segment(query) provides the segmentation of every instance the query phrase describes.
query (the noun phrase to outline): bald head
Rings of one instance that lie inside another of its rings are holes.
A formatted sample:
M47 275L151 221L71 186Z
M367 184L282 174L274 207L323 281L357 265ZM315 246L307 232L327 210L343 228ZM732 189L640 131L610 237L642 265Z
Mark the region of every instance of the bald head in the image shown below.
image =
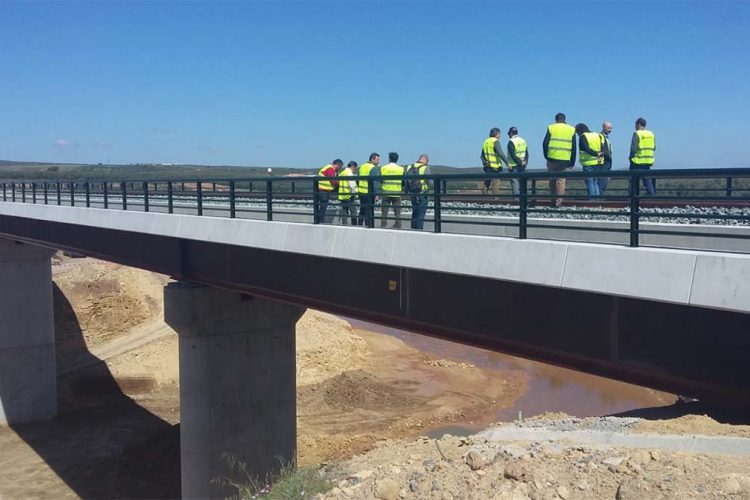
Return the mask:
M429 164L429 156L426 154L421 154L419 157L418 162L423 164L425 165Z
M611 122L607 121L604 121L602 127L602 132L606 134L612 133L611 132L613 128Z

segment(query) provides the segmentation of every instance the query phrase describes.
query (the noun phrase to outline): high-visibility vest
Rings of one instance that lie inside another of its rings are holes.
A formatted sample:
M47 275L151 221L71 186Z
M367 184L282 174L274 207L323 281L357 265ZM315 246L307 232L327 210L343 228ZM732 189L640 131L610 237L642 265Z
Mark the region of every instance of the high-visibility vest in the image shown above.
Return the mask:
M514 144L516 156L520 159L523 160L526 154L527 148L527 144L525 140L519 136L515 135L509 139ZM508 154L509 168L513 169L519 165L515 162L510 154Z
M389 163L380 168L380 176L398 176L401 178L395 179L384 179L382 182L382 191L385 196L399 196L401 193L403 172L404 174L404 168L394 163Z
M495 151L494 147L496 142L498 141L498 137L489 137L484 141L482 150L483 150L485 159L489 167L494 170L501 170L502 166L499 158Z
M632 163L640 165L653 165L654 161L655 143L655 137L652 131L644 129L636 131L638 138L638 146L635 152L635 156L631 159Z
M344 178L347 177L354 176L351 168L347 167L339 172L338 177L340 178L339 182L338 197L339 200L349 200L352 196L350 187L349 182L350 181Z
M547 155L547 159L554 160L571 161L573 150L573 140L575 133L575 128L567 123L556 123L548 126L548 130L550 134Z
M366 162L359 167L358 176L369 176L373 168L375 168L375 165L369 162ZM361 194L369 194L369 183L368 179L360 179L358 182L358 192Z
M332 164L328 164L324 166L319 170L318 176L323 178L318 182L318 191L333 191L334 187L330 181L328 176L326 176L324 172L329 169L333 169L335 174L335 168Z
M586 132L581 135L586 137L590 149L598 153L602 151L602 144L600 135L593 132ZM593 156L581 148L579 142L580 156L580 164L583 166L595 166L599 164L598 156Z

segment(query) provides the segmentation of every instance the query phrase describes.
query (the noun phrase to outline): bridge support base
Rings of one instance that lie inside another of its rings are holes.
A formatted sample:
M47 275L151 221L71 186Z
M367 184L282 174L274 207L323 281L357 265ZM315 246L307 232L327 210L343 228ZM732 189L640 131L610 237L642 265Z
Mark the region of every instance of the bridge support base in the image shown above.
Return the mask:
M51 270L50 258L55 254L53 250L0 238L0 424L12 424L52 418L57 413L56 371Z
M296 393L295 324L305 310L299 307L187 282L176 282L165 287L165 320L179 335L181 427L181 481L183 498L224 498L234 492L214 482L224 477L243 478L232 475L226 459L227 454L244 462L248 475L262 479L277 472L281 465L294 461L296 445Z

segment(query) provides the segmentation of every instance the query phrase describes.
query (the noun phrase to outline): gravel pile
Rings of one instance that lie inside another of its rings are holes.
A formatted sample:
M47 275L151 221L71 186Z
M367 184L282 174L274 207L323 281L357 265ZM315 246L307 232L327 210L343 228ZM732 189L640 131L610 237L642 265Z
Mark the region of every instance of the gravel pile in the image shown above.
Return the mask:
M633 426L641 420L640 418L624 417L595 417L581 418L572 417L552 420L544 419L528 419L520 422L516 421L514 425L521 428L542 428L559 431L592 430L612 432L622 431Z

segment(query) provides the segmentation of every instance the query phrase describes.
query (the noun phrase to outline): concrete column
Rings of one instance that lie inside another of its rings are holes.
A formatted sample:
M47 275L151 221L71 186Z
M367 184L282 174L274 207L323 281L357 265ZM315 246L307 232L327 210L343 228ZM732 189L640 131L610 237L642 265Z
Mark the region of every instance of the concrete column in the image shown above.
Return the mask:
M52 418L57 412L56 372L51 267L50 259L55 252L49 249L0 238L0 424L13 424Z
M181 427L181 478L183 498L225 498L229 492L225 488L209 483L213 479L230 476L223 454L231 454L246 463L248 473L253 477L265 478L267 474L278 472L280 459L288 463L295 459L296 439L296 394L295 325L305 309L299 307L187 282L176 282L165 287L165 320L179 335Z

